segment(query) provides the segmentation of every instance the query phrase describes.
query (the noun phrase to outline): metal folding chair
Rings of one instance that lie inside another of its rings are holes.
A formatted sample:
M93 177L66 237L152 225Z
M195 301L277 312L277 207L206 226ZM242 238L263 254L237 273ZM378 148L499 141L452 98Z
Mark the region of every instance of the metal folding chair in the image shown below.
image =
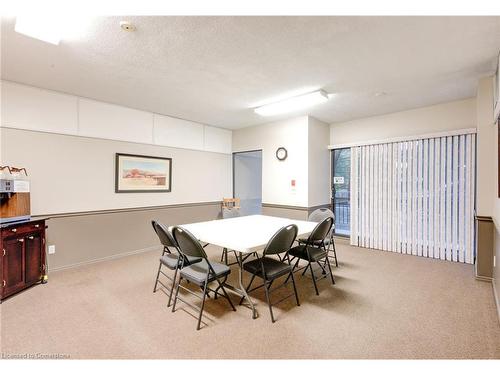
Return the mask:
M179 251L176 243L170 232L160 223L153 220L152 223L153 228L163 246L162 254L159 260L159 265L155 282L153 293L157 291L158 284L163 285L163 290L169 297L167 306L170 307L173 292L176 282L178 270L182 265L190 265L201 261L201 258L191 257L186 258L184 262L181 262L182 256ZM160 274L167 278L171 283L170 287L164 284L160 279ZM163 271L162 267L166 267L170 270L174 271L174 276L172 277Z
M224 287L227 277L231 273L230 269L227 265L215 262L209 261L203 247L195 237L188 231L180 227L174 227L172 232L173 236L179 247L179 252L183 255L183 259L190 257L198 257L202 259L200 262L186 266L182 265L180 268L180 277L176 287L175 295L172 310L174 313L176 305L178 299L198 312L199 312L197 326L198 331L200 328L206 297L211 290L217 298L219 288L223 292L222 296L226 298L232 309L236 310ZM198 308L181 297L178 292L180 288L202 300L201 308ZM203 292L201 296L195 293L191 290L181 285L183 278L199 286ZM215 281L218 285L217 290L210 289L208 285Z
M290 249L289 253L292 257L292 262L296 261L291 271L296 272L303 270L302 275L305 275L308 268L310 270L315 290L317 296L319 294L316 282L321 279L330 275L332 284L335 284L335 282L329 261L328 252L325 246L324 241L331 229L333 222L333 217L327 217L318 224L313 230L305 243ZM322 276L317 278L314 273L312 265L314 263L318 264L322 271ZM301 259L307 261L307 266L297 268ZM287 282L290 276L289 276L285 282Z
M297 306L300 306L299 299L293 274L290 259L288 252L296 239L298 228L293 224L282 228L275 233L266 246L261 257L243 264L243 269L253 275L246 289L247 293L255 290L264 287L272 322L275 323L272 306L278 304L286 299L295 295ZM271 292L281 288L286 285L289 277L292 279L294 293L287 295L275 303L271 303L270 296ZM280 277L288 275L286 281L277 287L271 289L273 282ZM255 277L263 278L263 284L250 289ZM269 256L283 254L282 261ZM239 303L242 304L243 296Z
M325 239L324 244L328 253L329 258L335 260L335 266L338 267L338 263L335 245L334 238L333 234L334 234L335 223L333 223L332 227L329 234ZM325 219L325 218L330 217L335 221L335 216L333 212L329 209L325 208L320 208L313 211L308 217L308 221L318 222L318 223ZM307 239L299 239L299 244L305 244L307 241ZM322 244L319 241L312 245L318 247Z

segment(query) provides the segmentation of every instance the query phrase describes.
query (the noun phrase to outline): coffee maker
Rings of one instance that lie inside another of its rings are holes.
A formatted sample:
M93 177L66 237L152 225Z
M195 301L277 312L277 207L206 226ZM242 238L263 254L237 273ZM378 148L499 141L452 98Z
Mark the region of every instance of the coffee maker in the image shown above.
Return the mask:
M30 218L30 183L25 168L20 168L5 166L0 166L0 223L8 223L29 220Z

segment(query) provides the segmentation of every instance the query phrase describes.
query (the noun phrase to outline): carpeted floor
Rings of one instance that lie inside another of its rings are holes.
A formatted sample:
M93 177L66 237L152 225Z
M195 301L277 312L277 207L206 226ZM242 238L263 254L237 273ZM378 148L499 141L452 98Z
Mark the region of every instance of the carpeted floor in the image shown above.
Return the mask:
M75 358L326 358L500 358L500 326L497 318L491 284L474 280L473 266L354 247L338 244L340 267L334 270L337 284L333 287L326 278L319 282L320 296L315 296L310 277L297 277L301 306L296 307L292 298L275 308L277 323L271 324L263 293L253 294L261 317L252 321L250 310L240 305L234 313L223 299L209 300L206 305L206 326L199 331L195 330L196 320L183 308L172 314L166 306L167 298L162 292L152 293L158 253L151 252L51 273L48 284L34 287L3 302L1 306L1 351L5 354L39 353L68 355ZM214 248L209 251L216 260L219 250Z

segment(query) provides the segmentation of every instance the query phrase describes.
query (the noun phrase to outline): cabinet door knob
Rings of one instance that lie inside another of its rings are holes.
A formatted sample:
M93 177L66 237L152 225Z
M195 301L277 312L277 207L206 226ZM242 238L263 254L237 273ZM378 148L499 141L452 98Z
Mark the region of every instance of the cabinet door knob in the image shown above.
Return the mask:
M28 236L28 239L33 240L34 238L34 236Z
M35 228L39 228L39 224L35 224L34 226Z
M6 285L6 281L4 279L3 281L3 287L7 286Z
M10 230L13 232L17 232L17 230L18 229L14 228Z
M3 256L6 256L6 250L5 249L1 249L3 250Z
M24 242L24 239L18 239L18 242Z

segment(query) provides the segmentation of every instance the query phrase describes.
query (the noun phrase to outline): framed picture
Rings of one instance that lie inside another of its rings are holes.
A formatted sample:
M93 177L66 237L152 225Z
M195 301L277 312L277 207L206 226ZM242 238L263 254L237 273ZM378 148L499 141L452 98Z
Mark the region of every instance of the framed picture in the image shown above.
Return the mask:
M117 153L115 161L115 193L122 193L147 192L171 192L171 186L172 158L167 158L150 156L126 154Z

